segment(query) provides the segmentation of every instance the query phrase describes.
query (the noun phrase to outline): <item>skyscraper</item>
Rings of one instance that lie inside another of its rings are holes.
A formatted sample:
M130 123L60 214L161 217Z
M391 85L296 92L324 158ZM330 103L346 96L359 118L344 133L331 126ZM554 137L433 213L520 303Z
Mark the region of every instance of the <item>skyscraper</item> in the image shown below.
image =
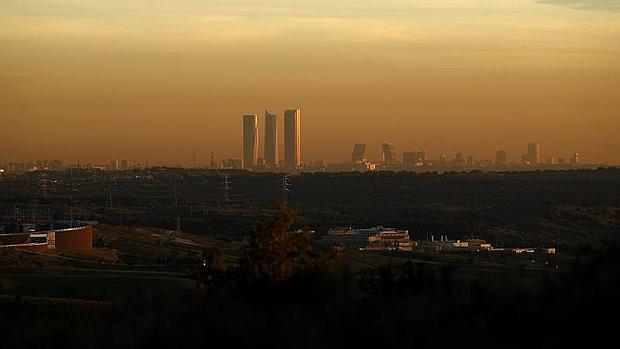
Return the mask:
M284 117L284 167L290 170L296 170L301 164L300 135L300 117L301 113L299 109L291 109L285 110Z
M269 167L273 168L278 163L277 140L277 115L270 112L266 110L265 112L264 147L264 156L265 164Z
M243 116L243 161L242 165L244 169L248 169L255 166L258 154L258 145L257 114L247 114Z
M392 164L396 162L396 156L394 148L394 145L391 143L384 143L382 144L382 148L383 154L382 152L383 159L382 159L385 164Z
M530 165L538 165L540 162L540 144L538 143L532 143L528 144L528 150L527 161L528 159Z
M363 162L365 159L365 154L366 144L363 144L359 143L354 145L352 156L352 162L354 163Z

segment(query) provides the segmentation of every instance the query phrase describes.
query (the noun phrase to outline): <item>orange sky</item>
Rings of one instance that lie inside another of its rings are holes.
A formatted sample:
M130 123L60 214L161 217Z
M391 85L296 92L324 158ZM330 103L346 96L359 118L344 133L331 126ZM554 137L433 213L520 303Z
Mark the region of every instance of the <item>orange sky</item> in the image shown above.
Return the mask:
M294 1L274 0L218 1L119 1L5 0L0 3L0 162L59 157L67 161L106 162L113 158L190 165L194 146L197 151L199 164L207 164L211 150L220 158L241 158L241 114L271 109L281 116L285 107L302 109L302 159L307 160L348 160L354 142L366 142L369 159L379 159L380 142L391 141L399 152L424 148L432 158L460 151L490 160L499 148L508 151L509 160L518 161L530 141L540 142L542 157L567 157L574 152L583 152L586 162L620 163L620 11L602 1L590 2L597 7L570 8L571 1L549 0L560 5L524 0L474 0Z

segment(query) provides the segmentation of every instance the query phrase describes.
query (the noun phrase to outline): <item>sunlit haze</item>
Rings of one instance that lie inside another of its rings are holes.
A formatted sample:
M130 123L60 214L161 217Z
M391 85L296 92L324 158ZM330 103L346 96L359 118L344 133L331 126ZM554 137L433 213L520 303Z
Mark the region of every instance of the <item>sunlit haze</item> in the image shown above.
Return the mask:
M212 150L218 158L241 158L242 114L258 113L261 150L265 109L275 112L281 123L285 109L301 109L302 161L341 161L350 159L353 143L366 143L368 159L380 159L382 141L394 143L397 152L425 149L431 158L459 152L476 155L480 159L494 159L496 150L506 150L509 161L519 161L529 142L541 143L541 157L565 157L579 151L588 163L620 163L620 8L617 1L451 0L311 0L232 0L90 1L36 0L1 0L0 9L0 162L60 157L66 161L101 162L123 158L136 162L191 164L194 148L198 164L207 164Z

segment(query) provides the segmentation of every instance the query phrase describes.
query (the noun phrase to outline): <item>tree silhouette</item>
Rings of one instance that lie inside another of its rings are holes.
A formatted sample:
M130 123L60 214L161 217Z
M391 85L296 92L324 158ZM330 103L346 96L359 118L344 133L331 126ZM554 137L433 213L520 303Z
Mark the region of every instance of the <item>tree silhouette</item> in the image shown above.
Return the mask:
M248 286L278 286L298 275L316 272L326 269L334 256L333 252L316 251L312 248L310 235L308 231L291 232L290 228L295 218L294 212L284 207L280 207L278 216L275 220L259 227L256 232L250 234L247 244L243 251L239 268L241 280Z

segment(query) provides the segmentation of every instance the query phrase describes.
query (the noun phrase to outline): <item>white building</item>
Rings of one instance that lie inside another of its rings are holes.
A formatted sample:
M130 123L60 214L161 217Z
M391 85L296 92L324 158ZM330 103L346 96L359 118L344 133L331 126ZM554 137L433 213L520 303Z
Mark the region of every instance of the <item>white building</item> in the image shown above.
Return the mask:
M408 230L401 230L379 226L365 229L354 229L350 227L345 227L330 229L327 235L323 237L323 243L328 245L352 248L358 248L368 250L394 250L411 251L415 243L410 239Z

